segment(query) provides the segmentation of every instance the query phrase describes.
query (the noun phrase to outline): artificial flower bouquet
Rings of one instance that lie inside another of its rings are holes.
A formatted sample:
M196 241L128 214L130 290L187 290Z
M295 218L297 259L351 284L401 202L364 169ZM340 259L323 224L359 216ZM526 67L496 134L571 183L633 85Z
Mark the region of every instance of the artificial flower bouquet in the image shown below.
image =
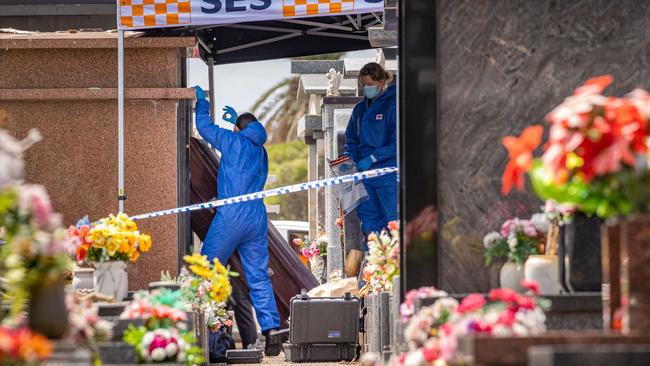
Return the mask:
M399 254L399 244L400 240L399 233L399 224L393 221L388 224L388 230L384 230L378 235L373 233L368 236L368 243L369 253L366 258L367 263L363 270L363 277L367 284L359 291L363 295L370 293L378 293L392 290L393 278L399 275L400 271Z
M545 252L545 244L550 224L545 214L535 214L529 219L523 219L515 218L505 221L498 232L496 231L491 232L484 237L483 243L486 250L484 254L486 265L499 258L504 258L515 263L519 266L523 265L529 255L541 254Z
M519 137L507 136L502 141L508 152L510 160L502 176L502 193L507 194L514 184L521 191L524 186L524 173L528 173L533 190L543 200L552 199L559 203L576 205L578 210L588 215L594 214L602 218L625 215L634 212L650 212L650 174L648 170L648 122L650 118L650 95L647 91L638 89L623 97L608 97L600 94L614 80L609 74L589 80L546 116L549 127L549 137L540 157L534 157L533 152L540 144L544 126L536 125L526 128Z
M192 309L197 312L203 311L206 314L208 326L211 332L215 332L223 327L232 327L232 321L229 317L226 308L226 302L232 291L229 278L239 275L235 272L230 271L228 267L225 267L215 258L211 264L206 257L196 253L191 256L185 256L184 260L190 267L183 267L179 276L173 280L181 285L180 293L183 301L191 305Z
M7 366L27 366L38 365L48 359L52 351L53 345L45 336L35 333L26 327L16 328L11 328L0 326L0 364Z
M44 187L39 185L14 183L0 187L0 240L5 242L0 248L0 275L5 278L6 294L12 301L11 314L16 315L21 311L31 292L40 284L60 281L70 269L71 263L68 256L68 248L69 244L65 237L65 233L61 226L61 216L53 211L50 199Z
M471 294L460 302L450 297L444 297L437 300L433 305L423 308L410 318L404 333L409 347L409 351L391 359L390 364L396 366L445 365L454 360L458 337L474 334L481 334L495 336L523 336L540 334L546 330L544 311L549 305L547 300L539 298L539 291L536 283L523 280L521 286L527 289L527 294L521 294L509 289L493 289L486 298L479 294ZM362 365L379 365L378 361L366 362L362 361Z
M82 297L76 293L68 293L66 296L66 306L69 312L68 319L68 328L66 331L66 338L78 344L83 344L92 350L96 351L97 343L110 340L112 336L113 325L111 322L101 319L98 314L98 309L97 305L87 298Z
M315 239L306 239L304 240L297 238L293 240L293 244L299 248L301 253L305 258L310 259L317 257L327 257L327 251L328 239L327 235L323 234Z
M421 288L410 290L405 296L405 300L400 306L400 313L403 323L407 322L416 314L415 307L416 309L415 303L416 299L431 297L447 297L448 295L445 291L439 290L433 287L421 287Z
M144 326L135 326L131 323L124 333L124 341L135 348L138 361L142 363L151 362L181 362L189 365L200 364L203 360L201 348L196 346L196 338L193 332L187 331L187 316L186 312L190 306L183 301L180 291L173 291L165 289L159 289L151 293L141 292L135 295L133 302L128 305L120 316L121 319L145 319Z
M94 223L81 223L76 226L70 226L67 231L68 238L74 242L76 249L76 259L80 261L97 262L120 261L137 261L140 255L149 251L152 245L152 240L150 236L139 232L136 223L123 213L118 213L101 219Z

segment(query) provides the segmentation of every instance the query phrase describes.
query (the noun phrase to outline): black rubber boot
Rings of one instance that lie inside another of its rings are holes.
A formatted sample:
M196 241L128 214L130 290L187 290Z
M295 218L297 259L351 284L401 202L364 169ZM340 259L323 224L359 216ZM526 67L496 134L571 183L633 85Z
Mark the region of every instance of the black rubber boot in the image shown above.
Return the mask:
M282 340L280 336L276 334L277 329L269 329L271 330L262 331L265 339L265 347L264 352L265 356L278 356L282 349Z

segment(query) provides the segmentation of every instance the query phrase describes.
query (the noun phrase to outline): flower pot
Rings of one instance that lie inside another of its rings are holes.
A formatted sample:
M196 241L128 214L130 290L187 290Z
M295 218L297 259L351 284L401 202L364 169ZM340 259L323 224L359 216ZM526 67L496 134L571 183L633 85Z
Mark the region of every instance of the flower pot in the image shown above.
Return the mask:
M501 268L499 274L499 286L502 288L506 288L514 290L523 294L524 290L520 283L522 279L524 279L524 265L518 265L513 262L505 262Z
M100 293L108 296L112 296L117 301L121 301L126 297L128 290L128 275L126 271L126 263L122 261L110 261L106 262L98 262L94 263L95 270L94 277L93 286L96 293Z
M68 323L68 311L65 303L64 278L49 280L45 279L35 286L31 291L28 312L28 324L31 329L52 339L59 339L64 336Z
M314 256L309 259L311 271L321 285L326 282L326 263L324 257L318 256Z
M76 290L87 289L94 289L94 272L95 272L93 268L82 268L76 267L73 272L73 277L71 287Z
M539 286L540 293L549 295L559 293L561 288L560 285L558 273L558 257L554 255L530 255L524 265L525 279L537 282Z
M602 223L601 219L595 216L589 217L581 213L577 213L571 222L564 225L560 228L559 243L559 257L565 259L559 261L560 278L564 280L565 289L572 292L591 291L601 291L602 285L601 242L601 237L600 228Z

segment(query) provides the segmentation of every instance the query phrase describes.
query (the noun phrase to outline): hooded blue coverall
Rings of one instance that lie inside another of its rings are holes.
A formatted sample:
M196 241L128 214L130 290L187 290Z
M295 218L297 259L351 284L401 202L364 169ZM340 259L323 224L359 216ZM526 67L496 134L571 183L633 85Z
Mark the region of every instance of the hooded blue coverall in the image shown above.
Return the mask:
M266 209L262 200L253 200L219 207L207 233L201 253L211 260L216 257L220 262L225 264L237 249L240 257L249 289L252 303L256 311L256 315L262 331L280 328L280 320L270 279L267 270L269 261L267 217ZM257 121L249 123L242 131L236 132L221 128L213 122L209 114L210 107L208 100L198 100L196 107L196 124L199 134L209 143L221 152L218 174L218 200L263 190L268 175L268 160L267 153L263 145L266 141L267 135L263 126Z
M355 106L345 133L345 147L344 154L351 158L357 164L367 157L372 156L373 163L369 169L397 166L397 158L396 145L397 141L396 124L396 88L393 84L373 100L366 98ZM362 230L365 236L373 232L380 232L390 221L397 220L397 181L395 173L362 181L369 197L357 207L357 214L361 222Z

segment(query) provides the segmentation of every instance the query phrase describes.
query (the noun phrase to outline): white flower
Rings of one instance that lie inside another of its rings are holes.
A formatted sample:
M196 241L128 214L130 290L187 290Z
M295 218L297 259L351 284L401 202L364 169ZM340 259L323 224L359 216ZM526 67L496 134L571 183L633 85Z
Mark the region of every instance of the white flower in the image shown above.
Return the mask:
M432 306L433 316L437 321L443 315L443 311L447 310L449 313L453 313L456 308L457 308L459 304L457 300L453 298L449 297L445 297L437 300Z
M22 257L16 253L11 253L5 260L5 266L8 268L12 268L17 267L21 264L22 260Z
M497 240L501 239L501 236L499 232L493 231L485 236L483 240L483 244L486 249L489 249Z
M177 353L179 349L176 343L172 342L170 342L165 348L165 352L166 350L167 357L173 357Z
M514 251L516 248L518 243L517 239L515 235L509 235L507 241L509 247L511 251Z
M167 358L167 354L164 348L157 348L151 351L151 359L154 361L159 362L164 360Z
M541 213L537 213L539 214L535 214L531 217L530 221L538 232L544 233L548 232L548 231L550 224L545 214Z
M404 364L404 366L419 366L424 364L425 363L425 359L421 349L418 349L413 351L409 353L405 359Z
M143 345L148 348L148 347L152 342L155 336L154 336L153 332L147 332L143 337L142 341L142 345Z

